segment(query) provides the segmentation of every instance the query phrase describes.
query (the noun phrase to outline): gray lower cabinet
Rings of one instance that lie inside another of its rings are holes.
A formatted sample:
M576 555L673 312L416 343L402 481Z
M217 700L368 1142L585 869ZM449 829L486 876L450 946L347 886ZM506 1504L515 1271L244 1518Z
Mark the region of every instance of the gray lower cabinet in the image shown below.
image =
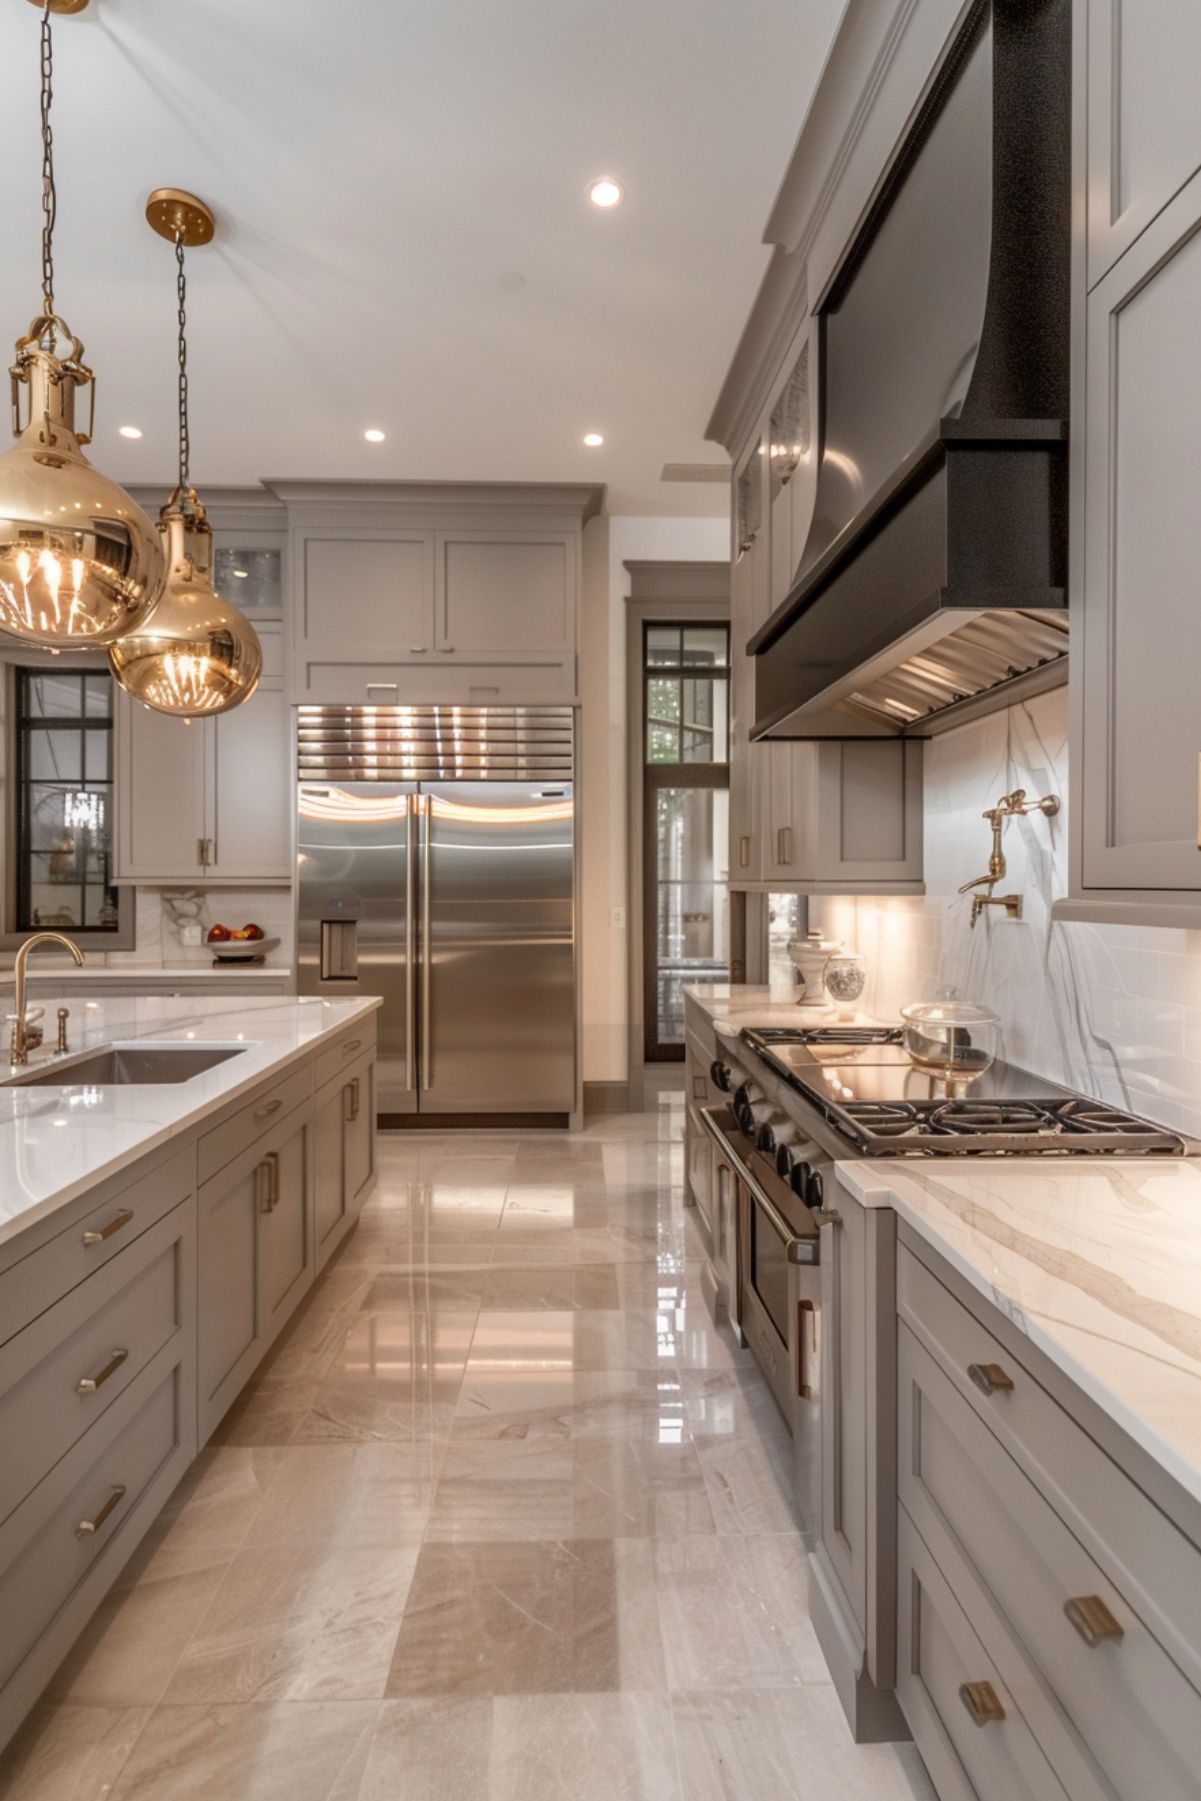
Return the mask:
M316 1247L318 1268L323 1267L353 1225L375 1178L375 1059L362 1058L317 1091L314 1120L314 1141L316 1209Z
M311 1138L315 1124L309 1106L302 1106L287 1116L199 1188L198 1197L199 1279L200 1311L198 1347L200 1441L205 1443L313 1280L316 1269Z
M0 1749L15 1731L211 1432L317 1277L317 1220L338 1212L348 1231L374 1179L374 1021L368 1018L164 1154L159 1152L39 1222L0 1250ZM331 1175L318 1153L324 1100L337 1104L326 1139L335 1152ZM337 1071L314 1097L318 1071Z
M899 1434L898 1695L943 1801L1067 1795L1082 1801L1195 1801L1201 1767L1201 1558L1195 1502L1181 1495L1179 1513L1162 1475L1102 1417L1088 1418L1088 1403L993 1310L919 1242L901 1245L898 1275L898 1394Z
M895 1217L889 1210L864 1208L846 1189L830 1180L820 1232L821 1298L819 1384L822 1479L819 1541L812 1554L815 1626L839 1696L856 1740L895 1739L907 1735L893 1692L895 1677Z

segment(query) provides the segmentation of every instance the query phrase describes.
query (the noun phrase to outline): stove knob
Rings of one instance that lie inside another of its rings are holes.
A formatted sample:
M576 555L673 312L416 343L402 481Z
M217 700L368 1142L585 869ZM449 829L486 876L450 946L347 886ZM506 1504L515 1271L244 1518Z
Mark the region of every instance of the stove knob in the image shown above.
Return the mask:
M794 1194L807 1205L812 1205L809 1196L812 1183L821 1179L814 1177L810 1163L804 1160L794 1160L792 1168L789 1173L789 1180Z
M731 1092L732 1084L732 1073L730 1067L719 1060L714 1060L710 1067L710 1077L715 1087L722 1093L727 1094Z
M814 1211L821 1211L824 1207L824 1179L819 1173L810 1171L805 1188L804 1198L809 1208Z
M769 1122L765 1121L759 1125L755 1138L756 1148L762 1152L771 1155L776 1147L776 1141L774 1129Z
M777 1144L775 1155L775 1165L778 1176L785 1181L791 1181L792 1173L796 1160L793 1152L787 1143Z

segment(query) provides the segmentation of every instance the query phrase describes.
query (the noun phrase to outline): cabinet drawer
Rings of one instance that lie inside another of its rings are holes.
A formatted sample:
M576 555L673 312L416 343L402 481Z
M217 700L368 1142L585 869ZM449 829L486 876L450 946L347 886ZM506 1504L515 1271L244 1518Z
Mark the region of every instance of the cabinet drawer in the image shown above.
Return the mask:
M525 704L572 699L576 685L574 656L522 661L467 659L446 651L434 652L411 664L301 662L294 700L314 703L379 705L414 704L484 704L498 699Z
M225 1118L222 1123L203 1134L198 1141L198 1181L202 1184L255 1142L296 1107L304 1102L312 1093L313 1069L311 1064L305 1064L293 1070L278 1084L257 1094L251 1101Z
M104 1199L74 1219L70 1225L0 1273L0 1344L10 1338L81 1282L125 1250L154 1223L192 1193L193 1163L191 1152L183 1152L139 1179L120 1178L104 1186Z
M1201 1764L1201 1698L1121 1595L903 1322L899 1329L899 1462L900 1498L1011 1684L1017 1684L1021 1662L1033 1662L1080 1737L1058 1753L1062 1725L1044 1701L1026 1708L1033 1728L1072 1791L1107 1797L1112 1788L1088 1777L1091 1758L1122 1801L1192 1801ZM1087 1642L1071 1620L1108 1624L1096 1611L1098 1602L1121 1637ZM977 1609L970 1598L980 1584L992 1603ZM992 1624L999 1613L1008 1629L1002 1636Z
M1045 1759L1017 1705L903 1507L898 1517L898 1696L941 1801L1066 1801L1066 1793ZM988 1685L1001 1716L979 1724L967 1706L964 1691L971 1685Z
M356 1022L345 1035L319 1053L315 1066L315 1088L319 1090L346 1072L349 1077L351 1063L356 1059L368 1054L374 1049L376 1033L375 1015L371 1014Z
M181 1471L191 1452L186 1446L181 1365L172 1363L141 1393L135 1384L112 1410L113 1431L105 1433L105 1443L64 1488L55 1471L26 1501L0 1540L0 1594L0 1687L5 1683L92 1567L118 1536L123 1524L159 1472L178 1452Z
M986 1424L1195 1686L1201 1690L1201 1648L1195 1625L1201 1617L1201 1554L1163 1512L1032 1375L1017 1357L904 1245L898 1255L898 1311L974 1412ZM969 1377L970 1368L996 1363L1012 1379L1013 1388L985 1394Z
M0 1519L1 1523L82 1435L101 1421L110 1406L182 1327L193 1212L191 1205L178 1208L142 1235L129 1249L43 1314L0 1351Z

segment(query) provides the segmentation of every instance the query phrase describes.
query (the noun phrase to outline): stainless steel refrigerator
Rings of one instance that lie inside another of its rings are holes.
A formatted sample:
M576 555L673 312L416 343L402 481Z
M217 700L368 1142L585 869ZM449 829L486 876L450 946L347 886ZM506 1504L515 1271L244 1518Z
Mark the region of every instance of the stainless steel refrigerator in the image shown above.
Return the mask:
M382 1123L564 1123L576 1104L573 716L570 708L434 707L300 707L298 728L298 982L300 993L336 997L379 994L384 1002L379 1019L378 1106Z

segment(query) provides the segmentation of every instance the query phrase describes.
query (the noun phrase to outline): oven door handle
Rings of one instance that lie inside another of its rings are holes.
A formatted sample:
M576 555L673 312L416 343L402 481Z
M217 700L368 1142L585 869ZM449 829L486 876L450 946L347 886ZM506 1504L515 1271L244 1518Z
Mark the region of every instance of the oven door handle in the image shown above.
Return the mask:
M737 1156L709 1109L700 1109L700 1117L703 1125L716 1144L722 1156L733 1168L786 1246L787 1261L799 1265L816 1265L819 1261L819 1239L798 1239L792 1228L744 1162Z

